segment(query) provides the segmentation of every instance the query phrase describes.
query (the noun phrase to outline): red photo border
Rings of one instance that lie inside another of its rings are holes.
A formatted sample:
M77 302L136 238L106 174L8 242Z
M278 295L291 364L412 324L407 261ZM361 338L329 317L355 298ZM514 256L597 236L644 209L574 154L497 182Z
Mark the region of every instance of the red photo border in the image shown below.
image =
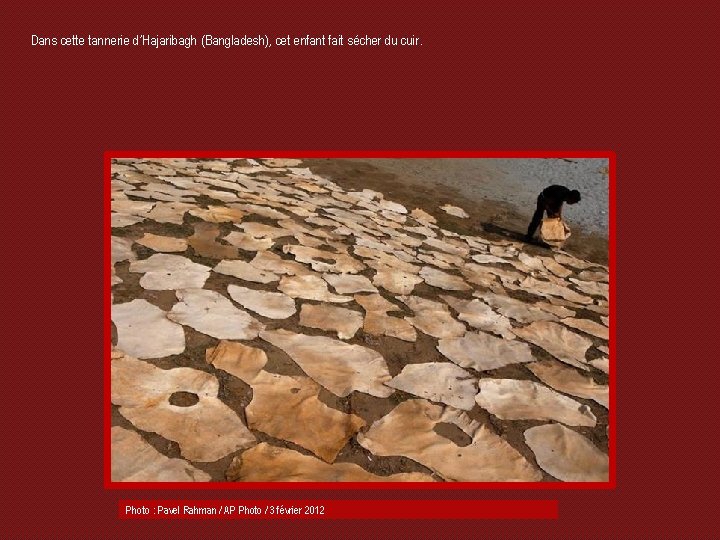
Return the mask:
M520 151L319 151L257 150L225 151L108 150L103 153L104 167L104 283L103 299L104 379L104 488L111 490L151 489L156 490L246 490L377 490L424 491L431 492L450 490L607 490L616 488L616 332L616 226L615 222L616 208L616 154L612 151L588 151L584 150L550 151L535 150ZM110 301L111 229L110 225L111 201L111 159L116 158L257 158L261 156L284 158L605 158L609 160L609 313L609 434L609 482L452 482L418 483L394 482L381 483L347 482L210 482L112 482L111 477L111 403L110 399L111 307Z

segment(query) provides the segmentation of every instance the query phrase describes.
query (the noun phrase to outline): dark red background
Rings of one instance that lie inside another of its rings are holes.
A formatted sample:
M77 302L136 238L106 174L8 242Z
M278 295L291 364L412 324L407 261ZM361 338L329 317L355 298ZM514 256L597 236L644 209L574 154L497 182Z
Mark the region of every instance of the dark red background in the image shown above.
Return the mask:
M416 3L375 1L349 7L336 2L274 3L199 2L186 8L175 2L65 3L51 7L39 2L3 6L0 37L2 225L2 392L3 538L124 538L276 536L471 537L710 537L715 533L717 484L716 352L708 340L716 331L717 276L709 262L717 247L717 226L718 84L717 3L686 2L671 5L625 2L460 2ZM102 473L102 275L103 150L124 149L412 149L495 150L610 149L617 152L617 260L618 486L615 491L364 492L207 492L207 498L339 497L558 498L561 519L551 522L195 522L119 522L116 509L119 498L183 498L180 491L104 491ZM186 49L32 48L30 35L208 33L220 34L391 33L422 35L423 47L390 49ZM671 217L680 218L685 228L669 228Z

